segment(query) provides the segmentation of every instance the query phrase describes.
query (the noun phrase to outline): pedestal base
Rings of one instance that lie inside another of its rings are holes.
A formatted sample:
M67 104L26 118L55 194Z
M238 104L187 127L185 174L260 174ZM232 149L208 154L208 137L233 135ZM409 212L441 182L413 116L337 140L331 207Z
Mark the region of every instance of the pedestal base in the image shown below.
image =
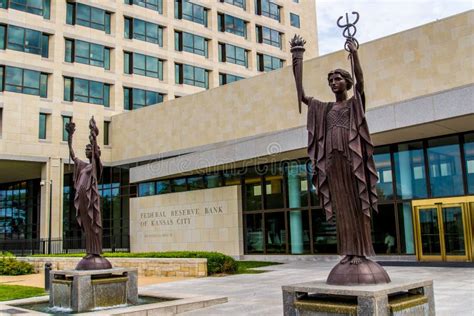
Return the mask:
M282 286L284 311L285 316L307 315L328 316L341 316L346 315L369 316L418 315L435 316L435 307L432 280L409 281L394 279L391 283L374 285L342 286L328 284L323 280L292 285Z
M361 262L358 264L352 264L349 262L343 263L339 263L335 266L334 266L329 275L327 281L328 284L337 285L348 285L373 284L389 283L390 279L387 273L383 267L377 263L367 258L361 258Z
M75 270L95 270L112 269L112 264L105 258L101 256L92 256L90 257L85 257L80 261L79 262L76 267Z
M60 307L69 309L73 312L83 312L95 310L95 308L138 303L138 291L137 282L138 278L137 269L116 268L112 269L83 271L73 270L58 270L50 272L50 298L49 305L52 307Z

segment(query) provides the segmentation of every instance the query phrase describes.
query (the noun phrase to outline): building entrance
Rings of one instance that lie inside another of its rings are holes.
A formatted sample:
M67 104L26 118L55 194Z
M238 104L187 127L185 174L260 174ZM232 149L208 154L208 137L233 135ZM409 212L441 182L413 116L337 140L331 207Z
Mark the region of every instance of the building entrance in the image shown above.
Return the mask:
M465 197L440 199L418 200L412 202L413 210L414 224L416 239L416 251L418 260L423 261L473 261L473 233L474 215L474 196L463 196Z

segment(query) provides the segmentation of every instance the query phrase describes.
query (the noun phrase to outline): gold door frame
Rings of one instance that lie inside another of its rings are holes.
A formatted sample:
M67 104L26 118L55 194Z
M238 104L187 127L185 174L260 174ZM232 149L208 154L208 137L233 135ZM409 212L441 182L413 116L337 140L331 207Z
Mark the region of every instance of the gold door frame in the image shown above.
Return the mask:
M474 249L474 196L461 196L463 197L443 198L416 200L412 200L412 209L414 232L415 236L416 256L419 261L473 261ZM442 209L449 207L460 207L462 212L464 238L465 244L465 255L460 256L446 255L444 235L444 227ZM440 244L440 255L423 255L422 250L419 211L421 209L428 209L433 208L437 209Z

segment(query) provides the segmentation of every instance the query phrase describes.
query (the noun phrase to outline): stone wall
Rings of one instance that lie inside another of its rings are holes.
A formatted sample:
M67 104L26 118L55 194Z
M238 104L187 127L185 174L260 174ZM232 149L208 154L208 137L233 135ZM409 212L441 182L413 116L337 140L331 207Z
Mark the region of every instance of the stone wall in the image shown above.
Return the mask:
M175 276L184 277L203 277L207 276L207 259L185 258L108 258L114 267L129 268L137 268L139 276L150 276L171 277ZM52 262L52 270L63 270L74 269L81 258L79 257L72 258L60 257L20 257L17 259L33 264L36 272L44 273L44 266L46 262Z

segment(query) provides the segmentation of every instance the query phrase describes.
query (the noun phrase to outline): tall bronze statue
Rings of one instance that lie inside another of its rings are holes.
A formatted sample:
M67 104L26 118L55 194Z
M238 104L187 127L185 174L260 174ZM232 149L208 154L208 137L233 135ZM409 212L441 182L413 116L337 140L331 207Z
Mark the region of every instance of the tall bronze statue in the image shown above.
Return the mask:
M365 102L363 74L359 60L356 42L352 39L347 39L346 46L350 54L356 79L355 83L350 73L341 69L336 69L329 72L327 78L329 86L335 96L335 102L323 102L305 94L302 82L303 55L305 41L296 34L290 43L293 59L293 71L296 83L299 106L302 102L308 105L307 123L308 137L308 153L312 162L314 173L312 182L316 189L328 221L335 216L337 230L339 253L344 256L329 275L327 283L340 285L372 283L386 283L391 281L381 266L365 257L375 255L372 245L370 211L377 211L377 194L376 190L377 176L373 155L374 148L370 136L365 116ZM348 91L355 85L353 97L348 97Z
M101 152L96 140L99 133L96 123L93 117L89 121L90 136L89 134L90 144L86 145L85 154L89 162L83 161L76 157L72 145L72 141L75 130L75 122L66 123L66 129L68 132L68 143L70 156L74 163L74 175L73 179L75 192L74 203L76 210L76 217L79 225L84 233L86 245L86 255L77 265L76 270L88 270L107 269L112 268L110 262L101 256L102 252L102 231L103 231L100 207L100 197L98 187L98 182L102 174L103 167L100 158Z

